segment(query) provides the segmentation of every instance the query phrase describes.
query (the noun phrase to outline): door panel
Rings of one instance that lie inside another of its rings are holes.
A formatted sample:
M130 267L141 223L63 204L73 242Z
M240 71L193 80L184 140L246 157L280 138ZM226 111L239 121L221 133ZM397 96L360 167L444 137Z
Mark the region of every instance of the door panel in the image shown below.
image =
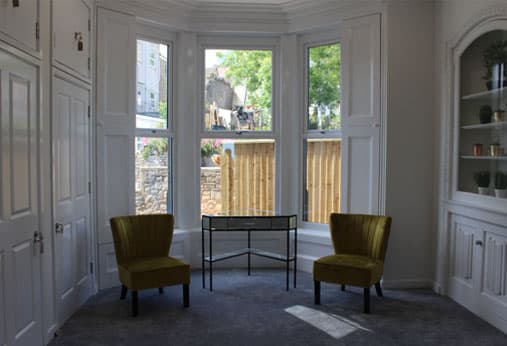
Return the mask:
M90 220L90 197L88 189L88 184L90 177L89 167L90 125L88 114L88 110L90 94L88 88L69 77L55 76L53 80L54 114L53 150L56 162L54 175L55 203L55 221L58 225L54 238L55 244L55 262L58 320L60 325L71 316L90 295L92 279L88 269L90 261L89 248Z
M91 18L91 8L84 0L53 0L53 4L52 8L53 14L53 27L54 37L53 54L55 61L60 67L62 65L77 73L81 76L86 78L90 78L90 72L88 66L88 59L90 55L90 35L88 23ZM82 42L82 50L78 50L78 42L80 38Z
M31 186L30 174L31 170L30 148L32 134L30 131L30 105L29 101L30 97L30 82L16 75L10 74L9 80L10 98L9 102L10 124L11 144L10 148L11 154L11 173L13 189L11 191L12 216L22 213L31 211L30 190Z
M33 314L33 307L32 303L33 297L33 292L29 289L23 289L26 287L33 287L32 276L32 262L33 250L31 241L26 241L13 247L13 271L15 274L15 288L18 293L16 297L15 321L16 333L17 334L29 326L33 322L32 318Z
M0 2L0 11L5 11L5 33L11 38L25 46L33 50L37 50L37 41L35 33L36 29L36 24L38 20L38 0L19 0L19 7L14 7L12 0L4 0Z
M40 245L34 244L34 232L39 229L38 214L37 161L38 157L37 136L39 132L38 123L39 111L37 102L38 68L0 50L0 151L1 155L0 204L0 306L2 307L0 315L0 343L10 345L42 345L41 307Z
M346 162L345 168L341 177L342 194L340 203L342 212L377 214L380 210L379 190L380 182L380 75L380 16L375 14L345 21L347 35L342 43L343 50L342 65L342 101L343 109L341 118L342 134L342 162Z

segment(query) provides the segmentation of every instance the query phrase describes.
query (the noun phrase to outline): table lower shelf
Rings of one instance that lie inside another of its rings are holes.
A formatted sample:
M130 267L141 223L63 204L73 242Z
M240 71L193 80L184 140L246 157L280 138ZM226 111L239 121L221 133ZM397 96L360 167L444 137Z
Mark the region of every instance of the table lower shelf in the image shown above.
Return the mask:
M286 256L271 252L254 248L244 248L238 250L216 255L204 257L204 261L209 262L207 263L212 263L220 261L249 254L267 258L280 261L287 262L295 261L295 257L291 257L287 258Z

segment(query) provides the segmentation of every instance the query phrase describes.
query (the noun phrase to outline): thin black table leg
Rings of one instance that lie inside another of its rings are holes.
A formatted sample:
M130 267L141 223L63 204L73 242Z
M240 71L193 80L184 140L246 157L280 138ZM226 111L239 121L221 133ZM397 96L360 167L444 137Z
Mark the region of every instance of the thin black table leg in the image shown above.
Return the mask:
M286 232L287 236L286 237L286 245L287 249L286 254L286 289L288 292L289 288L289 265L290 247L290 232L288 229Z
M251 255L250 251L251 245L251 232L252 231L248 230L248 276L252 275L251 274Z
M294 238L294 288L296 288L296 284L297 266L297 228L295 229Z
M209 234L209 266L210 284L210 290L211 292L213 288L212 283L212 266L213 262L212 255L212 232L210 229Z
M204 234L204 229L202 229L202 240L201 238L202 244L202 287L205 288L205 251Z

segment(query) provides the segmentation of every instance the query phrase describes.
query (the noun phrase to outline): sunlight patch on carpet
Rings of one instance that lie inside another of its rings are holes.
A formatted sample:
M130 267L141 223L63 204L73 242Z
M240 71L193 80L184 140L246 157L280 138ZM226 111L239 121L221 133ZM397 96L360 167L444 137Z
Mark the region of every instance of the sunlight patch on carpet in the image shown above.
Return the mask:
M300 305L295 305L284 310L288 313L313 326L319 329L334 338L339 339L357 330L361 330L369 332L373 332L372 331L359 325L358 323L337 315L327 313Z

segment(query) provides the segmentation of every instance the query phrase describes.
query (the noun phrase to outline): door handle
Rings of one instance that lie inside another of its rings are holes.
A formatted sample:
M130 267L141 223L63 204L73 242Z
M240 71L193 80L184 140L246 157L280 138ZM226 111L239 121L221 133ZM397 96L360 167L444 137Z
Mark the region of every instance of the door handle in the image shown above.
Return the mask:
M42 233L38 231L34 231L34 240L33 238L34 245L37 244L39 244L39 248L40 254L43 254L44 252L44 245L43 238L44 240Z
M56 223L55 226L55 232L58 233L63 233L65 229L63 224L60 223Z
M479 240L478 239L475 243L475 245L482 246L483 244L483 242Z

